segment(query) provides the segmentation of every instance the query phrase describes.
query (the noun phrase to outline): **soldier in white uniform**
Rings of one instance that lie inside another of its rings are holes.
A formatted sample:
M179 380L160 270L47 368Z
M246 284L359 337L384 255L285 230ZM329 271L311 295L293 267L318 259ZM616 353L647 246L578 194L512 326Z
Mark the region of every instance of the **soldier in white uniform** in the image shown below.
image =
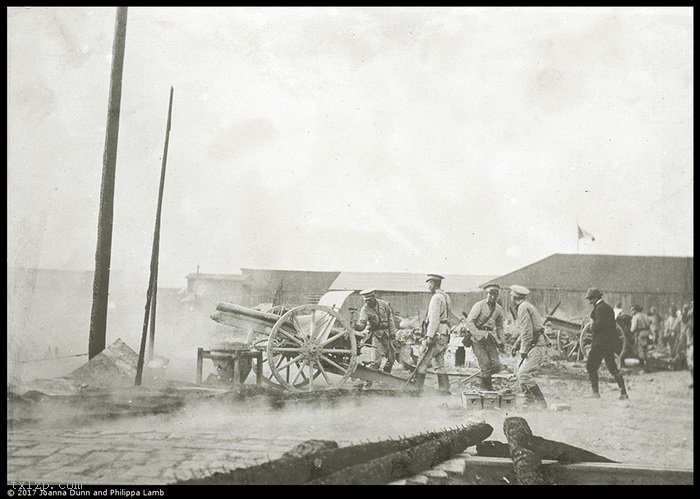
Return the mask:
M513 356L519 351L520 360L518 363L517 376L520 387L524 393L528 404L532 404L546 408L547 404L541 390L534 379L534 375L546 359L546 342L544 332L544 321L537 309L525 299L530 292L525 286L511 285L511 298L517 310L515 321L518 337L512 350Z
M423 350L424 356L418 367L415 379L416 386L421 390L423 386L428 366L433 363L437 374L439 390L445 394L449 394L449 380L444 363L444 356L449 343L450 334L448 321L451 303L450 297L441 289L441 283L444 277L437 274L428 274L426 281L432 296L429 303L428 312L424 323L426 334L426 343Z

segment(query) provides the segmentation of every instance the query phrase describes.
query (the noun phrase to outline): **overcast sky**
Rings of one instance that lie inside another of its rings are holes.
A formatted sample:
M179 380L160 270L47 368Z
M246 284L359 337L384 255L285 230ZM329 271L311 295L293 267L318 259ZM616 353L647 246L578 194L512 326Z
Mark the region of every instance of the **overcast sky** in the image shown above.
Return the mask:
M317 270L504 274L554 253L576 253L577 224L595 236L595 242L581 241L581 253L691 256L693 252L692 8L145 8L129 7L114 208L112 268L148 276L170 85L174 86L173 118L165 187L160 248L160 285L182 287L189 272L237 273L241 267ZM116 8L8 8L8 265L93 270Z

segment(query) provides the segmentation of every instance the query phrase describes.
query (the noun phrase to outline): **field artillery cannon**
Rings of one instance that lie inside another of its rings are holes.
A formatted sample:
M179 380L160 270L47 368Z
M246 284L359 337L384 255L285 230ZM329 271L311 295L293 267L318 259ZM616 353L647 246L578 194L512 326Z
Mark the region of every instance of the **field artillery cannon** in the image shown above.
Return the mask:
M548 314L545 319L545 324L554 333L556 333L556 341L557 347L563 359L577 362L586 361L590 351L592 339L591 326L591 321L587 318L580 317L568 319L558 318ZM616 325L618 336L618 345L615 352L616 361L619 367L621 363L620 358L625 349L627 339L621 327Z
M211 318L218 323L235 328L247 334L245 342L233 349L213 349L209 351L198 350L197 380L201 381L202 359L209 358L216 362L231 359L234 363L251 362L240 374L234 374L234 380L242 383L249 372L252 358L257 359L256 374L258 384L262 383L288 391L305 391L326 390L342 386L350 378L380 383L388 388L413 390L413 385L406 386L406 379L365 367L359 361L362 334L348 327L350 320L344 319L341 312L352 310L345 306L344 300L353 292L349 291L340 296L331 292L324 296L318 304L310 304L289 308L277 306L264 311L224 302L219 302ZM234 366L234 373L239 373L238 369Z

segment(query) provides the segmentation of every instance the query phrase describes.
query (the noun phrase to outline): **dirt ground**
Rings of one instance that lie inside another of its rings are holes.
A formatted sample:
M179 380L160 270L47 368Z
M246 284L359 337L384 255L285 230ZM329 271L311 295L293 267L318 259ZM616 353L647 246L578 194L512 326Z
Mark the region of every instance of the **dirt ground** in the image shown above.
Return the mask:
M487 421L494 429L491 440L506 441L502 430L504 419L512 415L524 416L534 434L580 447L625 464L660 466L689 469L693 466L693 392L688 371L664 371L648 374L628 369L624 371L630 400L618 401L618 388L601 368L601 399L585 399L590 389L581 364L572 364L550 369L540 377L540 386L550 404L568 404L568 411L538 410L468 410L463 408L457 378L453 378L452 396L426 395L422 397L365 393L361 396L349 396L314 400L288 400L283 406L272 404L267 396L253 396L242 399L227 397L191 401L175 411L167 414L125 417L111 420L97 420L70 430L74 432L129 432L133 431L189 435L204 434L221 434L263 438L270 442L292 439L330 439L345 445L362 441L383 439L461 425L471 421ZM436 386L435 377L430 375L426 384ZM500 378L495 385L503 387L506 381ZM66 427L55 419L51 424ZM476 453L474 446L466 451Z

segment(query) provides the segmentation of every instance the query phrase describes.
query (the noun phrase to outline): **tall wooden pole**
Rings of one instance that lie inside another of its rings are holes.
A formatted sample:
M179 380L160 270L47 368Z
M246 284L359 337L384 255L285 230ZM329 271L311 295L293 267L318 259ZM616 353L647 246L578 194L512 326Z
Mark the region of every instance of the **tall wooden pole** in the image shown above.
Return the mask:
M93 288L93 296L89 337L88 354L90 359L105 349L111 255L114 191L119 125L122 79L126 35L127 7L117 7L112 61L107 125L104 150L98 222L97 242Z
M163 156L162 161L160 181L156 215L151 259L149 283L145 311L135 384L139 386L141 385L146 346L146 341L150 317L149 357L152 357L154 344L157 289L158 261L161 218L162 203L170 132L173 96L173 88L171 85Z

